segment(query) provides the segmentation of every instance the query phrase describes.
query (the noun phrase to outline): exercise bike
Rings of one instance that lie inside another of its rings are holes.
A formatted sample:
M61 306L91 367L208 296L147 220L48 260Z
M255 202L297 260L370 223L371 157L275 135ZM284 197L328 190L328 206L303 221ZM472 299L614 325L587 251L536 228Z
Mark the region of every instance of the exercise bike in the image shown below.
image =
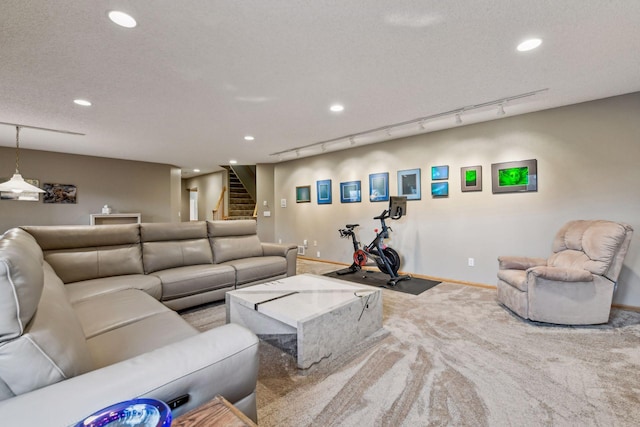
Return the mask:
M360 271L367 263L369 256L373 259L380 271L391 276L387 283L388 285L395 286L399 281L408 280L412 277L405 275L398 275L398 271L400 266L400 255L392 248L385 245L384 240L389 237L389 231L392 231L391 227L386 225L385 220L389 218L393 220L400 219L406 211L406 197L391 197L390 202L389 209L385 209L381 214L373 218L381 221L381 230L376 229L376 235L372 242L362 248L354 230L360 224L346 224L346 228L338 230L341 238L351 238L354 250L353 259L353 263L347 268L337 272L338 275L351 274Z

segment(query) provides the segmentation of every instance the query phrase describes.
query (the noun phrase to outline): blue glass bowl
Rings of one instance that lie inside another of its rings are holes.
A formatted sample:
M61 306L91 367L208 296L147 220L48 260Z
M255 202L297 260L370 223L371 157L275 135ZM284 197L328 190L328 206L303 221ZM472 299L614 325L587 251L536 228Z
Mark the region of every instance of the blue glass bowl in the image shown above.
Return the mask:
M96 412L75 425L75 427L101 427L105 426L112 427L167 427L171 425L172 418L171 411L167 404L159 400L151 399L141 398L122 402L112 405Z

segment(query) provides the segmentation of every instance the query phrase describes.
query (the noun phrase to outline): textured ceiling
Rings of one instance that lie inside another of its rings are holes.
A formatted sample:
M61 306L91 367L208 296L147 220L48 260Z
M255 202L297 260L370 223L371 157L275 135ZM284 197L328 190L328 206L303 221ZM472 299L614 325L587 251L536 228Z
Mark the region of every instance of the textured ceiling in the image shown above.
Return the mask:
M640 91L640 0L582 0L542 1L498 0L467 1L383 0L337 1L247 0L225 1L122 0L104 1L68 0L3 0L0 6L0 121L81 132L83 137L25 129L20 133L23 148L157 162L208 172L234 158L241 164L270 163L279 161L275 153L468 106L542 89L540 94L506 103L507 116ZM366 143L424 131L414 125L359 137L356 143ZM106 13L114 8L130 13L139 21L135 29L120 28L109 21ZM491 110L463 113L463 124L500 118ZM544 39L539 49L522 53L514 49L520 41L533 36ZM15 130L9 126L0 126L0 146L15 146ZM452 116L425 125L426 131L456 126ZM72 103L75 98L89 99L94 105L85 109ZM344 103L344 113L332 113L327 109L333 103ZM349 145L338 142L328 147L337 150ZM300 150L301 156L314 154L313 149ZM254 135L254 142L243 141L244 135Z

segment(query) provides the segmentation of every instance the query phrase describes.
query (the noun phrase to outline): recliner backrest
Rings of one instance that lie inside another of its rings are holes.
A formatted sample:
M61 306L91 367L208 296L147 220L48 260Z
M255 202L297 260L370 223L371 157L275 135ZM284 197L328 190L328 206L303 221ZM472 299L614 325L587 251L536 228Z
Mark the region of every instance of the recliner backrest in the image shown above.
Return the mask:
M44 258L53 268L64 283L68 283L112 276L143 273L142 258L142 252L140 246L140 232L138 224L119 224L117 225L79 226L29 226L21 227L35 238L44 254Z
M144 223L140 225L143 253L143 263L145 272L149 273L166 269L199 264L213 264L213 258L207 235L207 227L205 221L195 221L180 223Z
M552 249L554 253L548 260L548 266L571 268L579 268L587 270L594 274L604 276L615 282L620 274L623 261L628 249L633 231L632 227L626 224L602 220L577 220L566 223L558 232L553 242Z
M247 219L249 220L211 221L207 221L209 237L214 258L216 264L237 259L245 258L258 257L263 255L262 245L257 234L257 225L255 220Z
M64 285L47 262L43 260L42 251L33 237L22 229L12 229L0 238L0 361L0 400L25 393L88 371L94 367L81 325L68 299Z

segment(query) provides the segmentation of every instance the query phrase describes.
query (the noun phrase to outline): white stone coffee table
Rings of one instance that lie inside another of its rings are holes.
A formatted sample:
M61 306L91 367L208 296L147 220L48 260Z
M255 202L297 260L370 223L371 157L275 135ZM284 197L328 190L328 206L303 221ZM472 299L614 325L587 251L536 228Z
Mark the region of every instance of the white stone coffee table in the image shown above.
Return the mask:
M227 323L235 323L245 326L261 338L297 356L297 366L301 369L307 369L318 362L338 355L372 334L382 328L382 289L373 287L349 283L341 280L309 274L303 274L231 291L226 293L226 307Z

